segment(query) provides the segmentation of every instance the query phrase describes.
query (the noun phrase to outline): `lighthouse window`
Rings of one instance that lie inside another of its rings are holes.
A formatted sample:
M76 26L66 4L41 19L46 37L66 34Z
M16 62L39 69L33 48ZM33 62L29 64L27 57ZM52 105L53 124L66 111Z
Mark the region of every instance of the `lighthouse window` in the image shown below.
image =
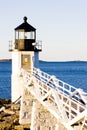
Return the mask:
M25 32L25 38L28 39L34 39L34 32Z
M34 32L30 32L30 38L33 39L34 39Z
M19 39L24 39L24 32L19 32Z
M18 39L18 31L16 31L15 34L15 39Z

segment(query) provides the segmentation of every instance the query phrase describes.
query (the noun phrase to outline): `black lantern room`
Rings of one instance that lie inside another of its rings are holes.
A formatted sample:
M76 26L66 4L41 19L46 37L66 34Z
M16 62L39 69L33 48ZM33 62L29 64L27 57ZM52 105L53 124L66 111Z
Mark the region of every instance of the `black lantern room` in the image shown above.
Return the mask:
M35 44L36 42L36 29L27 22L27 17L24 17L24 22L22 24L15 28L15 49L19 50L20 51L40 51L38 50L37 49Z

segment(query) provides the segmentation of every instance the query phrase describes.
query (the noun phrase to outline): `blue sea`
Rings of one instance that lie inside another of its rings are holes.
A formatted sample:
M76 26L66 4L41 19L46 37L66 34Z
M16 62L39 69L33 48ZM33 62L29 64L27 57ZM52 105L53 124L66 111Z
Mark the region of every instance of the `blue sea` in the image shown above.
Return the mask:
M74 62L75 61L71 62L50 62L40 61L39 64L39 68L43 71L51 75L54 75L61 80L75 87L79 88L79 87L83 89L87 92L87 62L82 62L78 61ZM12 70L11 65L12 65L11 61L7 61L9 62L0 62L0 98L8 99L11 98L11 76Z

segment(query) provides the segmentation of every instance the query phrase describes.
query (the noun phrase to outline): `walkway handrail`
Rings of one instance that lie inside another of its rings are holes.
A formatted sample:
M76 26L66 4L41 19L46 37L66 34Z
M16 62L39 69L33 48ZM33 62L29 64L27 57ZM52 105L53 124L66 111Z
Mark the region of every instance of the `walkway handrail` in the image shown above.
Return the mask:
M52 76L44 72L39 69L34 68L33 71L33 76L44 83L48 85L48 86L57 90L61 98L61 100L64 102L62 102L65 108L67 113L69 114L69 118L71 119L73 118L81 112L85 110L86 108L85 104L82 103L80 98L78 95L73 95L76 96L71 98L71 94L78 89L74 87L73 86L68 84L57 78L53 75ZM71 107L73 108L69 108L70 107L72 106L70 105L75 105L73 106ZM64 101L64 97L65 99L67 101ZM68 111L67 107L70 109ZM73 111L73 113L70 112Z
M73 99L73 96L72 95L77 89L77 88L61 80L57 78L55 77L57 76L51 75L50 75L44 72L39 69L35 68L33 68L33 73L34 77L35 77L43 82L52 88L54 88L59 91L63 94L69 97L71 97L71 95ZM75 96L74 100L78 101L80 104L81 102L80 103L81 99L78 95L73 95Z

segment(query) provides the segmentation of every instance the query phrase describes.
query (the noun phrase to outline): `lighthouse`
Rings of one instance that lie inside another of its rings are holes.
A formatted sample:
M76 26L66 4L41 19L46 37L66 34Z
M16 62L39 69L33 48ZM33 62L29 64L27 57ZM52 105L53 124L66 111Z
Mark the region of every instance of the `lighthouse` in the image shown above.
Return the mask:
M21 78L21 74L20 76L21 70L22 69L23 69L29 72L30 74L33 70L33 66L34 67L38 68L39 62L39 53L42 49L42 43L41 41L37 41L36 38L36 29L27 22L27 18L26 15L23 19L23 23L18 26L14 29L15 35L13 47L14 48L10 49L12 52L12 71L11 88L11 98L12 102L14 102L20 97L21 97L23 86L22 81L20 80Z

